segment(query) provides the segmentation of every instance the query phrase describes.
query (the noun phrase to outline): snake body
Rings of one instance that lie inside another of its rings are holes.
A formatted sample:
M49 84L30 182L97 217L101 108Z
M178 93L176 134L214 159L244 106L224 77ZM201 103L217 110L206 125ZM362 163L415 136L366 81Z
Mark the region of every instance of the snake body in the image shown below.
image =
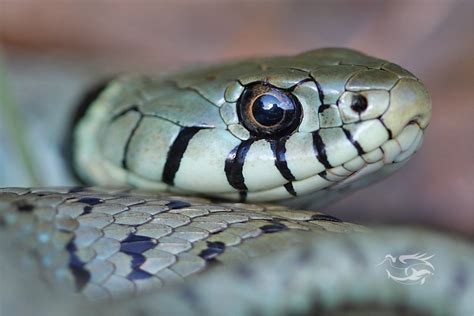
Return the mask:
M348 49L321 49L294 56L255 59L185 72L154 79L144 76L124 76L110 82L78 120L71 141L73 164L81 179L98 187L22 188L0 188L0 232L16 241L10 247L28 255L19 260L29 268L37 267L39 275L54 288L74 290L97 303L82 307L104 313L139 313L222 314L228 306L232 314L310 312L313 308L338 309L345 304L395 306L401 305L430 312L449 311L455 313L469 311L468 298L474 288L463 279L474 274L467 258L456 255L452 260L435 262L451 282L436 281L441 290L420 294L420 304L405 298L418 293L409 289L406 294L374 271L378 258L391 251L410 251L417 245L428 251L438 244L435 236L407 232L391 241L389 232L377 233L319 212L297 210L267 203L282 199L284 204L319 206L340 195L374 181L398 169L419 147L431 114L430 99L422 83L412 74L395 64ZM351 264L359 276L372 279L369 287L357 293ZM461 242L450 250L459 255L473 248ZM456 305L442 305L448 292L457 293ZM113 307L100 308L103 300L117 300ZM132 302L120 300L132 296L140 296ZM435 296L440 304L425 304ZM181 283L190 276L196 280ZM447 271L455 266L457 273Z

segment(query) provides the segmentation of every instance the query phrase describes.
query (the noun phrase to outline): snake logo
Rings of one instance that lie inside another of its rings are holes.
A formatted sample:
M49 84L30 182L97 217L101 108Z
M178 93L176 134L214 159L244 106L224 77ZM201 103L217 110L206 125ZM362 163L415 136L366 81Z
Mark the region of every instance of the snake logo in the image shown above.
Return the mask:
M436 255L429 256L425 253L421 254L416 252L415 254L403 255L396 257L388 253L383 260L377 266L385 265L388 279L390 279L398 283L406 285L421 285L425 284L427 278L434 275L435 267L428 261Z

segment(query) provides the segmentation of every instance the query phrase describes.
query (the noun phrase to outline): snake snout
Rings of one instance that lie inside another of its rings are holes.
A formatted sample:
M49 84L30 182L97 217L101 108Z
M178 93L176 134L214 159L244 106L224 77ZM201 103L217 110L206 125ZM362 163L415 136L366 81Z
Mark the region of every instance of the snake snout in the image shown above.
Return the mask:
M419 80L411 78L401 78L390 92L391 97L390 102L390 106L386 113L381 118L385 125L390 131L393 136L397 136L407 125L415 123L422 129L425 129L428 125L431 118L431 101L428 93L424 85Z

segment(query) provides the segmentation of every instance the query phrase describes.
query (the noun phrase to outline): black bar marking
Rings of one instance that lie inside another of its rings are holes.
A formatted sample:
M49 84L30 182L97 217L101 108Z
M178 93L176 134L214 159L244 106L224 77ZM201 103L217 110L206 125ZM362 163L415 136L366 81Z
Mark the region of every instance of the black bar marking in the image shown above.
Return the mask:
M94 197L90 197L86 196L79 199L78 200L79 203L84 203L89 205L92 206L105 202L102 199Z
M179 168L182 159L189 143L196 133L205 128L206 127L198 127L194 126L192 127L186 127L182 128L180 132L174 141L169 150L167 155L167 159L163 171L162 178L162 182L170 185L174 185L174 179Z
M253 139L249 139L242 142L237 146L229 153L227 158L225 162L225 166L224 170L226 174L227 179L230 185L238 190L243 191L248 191L243 175L243 167L245 160L247 154L250 148L254 141Z
M284 185L284 186L288 193L289 193L293 196L297 196L297 194L293 187L292 182L289 182Z
M325 98L323 90L319 82L312 76L311 77L315 83L317 87L318 91L319 101L320 99L321 106L324 105L324 98Z
M286 159L286 149L285 144L288 138L289 137L283 137L285 138L280 138L276 140L268 140L271 148L273 152L275 160L275 165L285 179L289 181L295 181L295 178L291 171L288 167Z
M120 242L120 251L130 255L137 254L141 254L146 251L155 247L156 247L157 243L154 239L146 236L136 235L132 233L127 236L127 238Z
M200 257L208 261L213 259L224 252L226 247L226 246L223 242L219 241L212 242L208 241L207 240L207 244L208 248L202 250L199 254Z
M327 172L328 171L324 170L321 172L317 174L322 178L327 181L333 182L334 181L330 181L327 177Z
M141 269L137 269L135 270L134 270L127 275L126 278L132 281L134 280L138 280L147 279L153 277L151 274Z
M191 204L187 202L176 200L171 200L170 202L165 205L170 209L179 209L189 207L191 206Z
M389 139L393 139L393 135L392 131L388 128L382 118L378 118L378 119L382 124L387 131L388 133L388 137Z
M332 168L332 167L327 158L326 150L325 145L319 133L319 131L316 131L312 133L313 139L313 147L316 154L319 162L324 165L325 168L328 169Z
M128 169L128 164L127 159L129 147L132 139L141 123L143 119L143 115L140 115L139 119L138 120L132 130L128 138L124 147L124 150L122 162L122 166L124 169Z
M246 202L247 196L247 191L239 191L239 202L243 203Z
M364 154L366 153L359 143L358 141L354 140L351 133L347 130L343 128L342 129L346 137L356 149L358 153L359 156Z
M325 111L325 110L330 108L330 105L328 104L322 104L318 109L318 113L321 113Z
M312 215L311 220L320 221L338 222L342 222L343 221L339 219L330 215L324 214L314 214L316 215Z
M35 207L34 205L22 200L17 203L16 202L16 206L19 212L23 212L28 213L33 211Z
M66 245L66 249L69 254L69 262L68 266L70 270L74 277L76 288L77 291L81 291L87 284L91 278L91 273L84 267L86 263L82 261L76 253L77 249L73 239Z
M274 233L289 229L288 228L285 224L275 222L271 224L262 226L259 228L265 233Z
M87 187L82 186L76 186L78 187L73 187L67 191L69 192L67 193L78 193L83 192L87 190Z

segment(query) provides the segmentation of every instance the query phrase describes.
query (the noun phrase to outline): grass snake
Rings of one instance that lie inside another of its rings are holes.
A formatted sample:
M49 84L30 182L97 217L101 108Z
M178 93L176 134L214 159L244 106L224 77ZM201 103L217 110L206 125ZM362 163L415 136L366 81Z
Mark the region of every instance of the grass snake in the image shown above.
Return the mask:
M4 285L0 288L6 311L42 314L167 315L327 314L332 315L375 312L401 312L468 315L474 313L471 300L474 295L472 246L464 241L419 229L365 228L316 211L302 210L308 205L317 208L340 196L387 176L405 164L420 146L431 115L431 101L424 85L411 73L395 64L348 49L329 48L310 51L299 55L254 59L195 69L157 78L139 75L122 76L109 82L80 109L68 142L71 150L70 162L79 178L92 187L22 188L0 188L0 234L3 240L1 262ZM388 254L401 255L420 252L437 254L431 262L435 271L425 286L400 284L386 277L386 270L376 265ZM20 303L26 294L31 303Z

